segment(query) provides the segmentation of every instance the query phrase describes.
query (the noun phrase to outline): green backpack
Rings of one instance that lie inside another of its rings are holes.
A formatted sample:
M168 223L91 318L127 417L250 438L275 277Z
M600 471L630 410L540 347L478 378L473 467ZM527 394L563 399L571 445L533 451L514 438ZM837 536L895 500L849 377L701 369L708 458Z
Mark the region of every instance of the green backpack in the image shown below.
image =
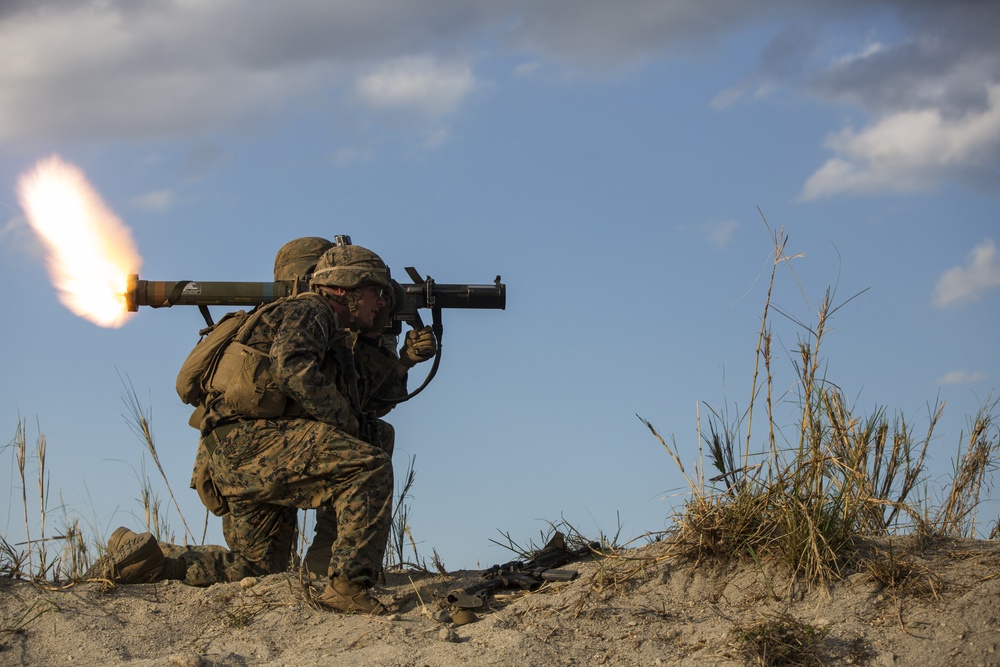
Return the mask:
M245 345L262 314L286 300L282 298L248 312L242 310L226 314L218 323L201 331L201 337L182 365L176 380L176 388L178 395L184 403L194 406L203 406L211 393L218 393L230 407L249 418L271 418L281 415L286 408L287 396L276 387L271 379L269 354Z

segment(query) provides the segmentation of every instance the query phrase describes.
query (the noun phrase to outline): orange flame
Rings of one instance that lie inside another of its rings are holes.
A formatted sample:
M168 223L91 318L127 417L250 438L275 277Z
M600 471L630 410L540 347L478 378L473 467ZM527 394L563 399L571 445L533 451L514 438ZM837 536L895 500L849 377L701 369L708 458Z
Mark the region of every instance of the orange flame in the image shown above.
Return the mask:
M126 310L125 295L128 274L138 272L142 261L129 230L107 206L89 183L81 170L55 156L37 162L33 169L20 177L18 184L18 197L29 223L45 245L48 271L62 303L74 313L104 327L121 327L130 315Z

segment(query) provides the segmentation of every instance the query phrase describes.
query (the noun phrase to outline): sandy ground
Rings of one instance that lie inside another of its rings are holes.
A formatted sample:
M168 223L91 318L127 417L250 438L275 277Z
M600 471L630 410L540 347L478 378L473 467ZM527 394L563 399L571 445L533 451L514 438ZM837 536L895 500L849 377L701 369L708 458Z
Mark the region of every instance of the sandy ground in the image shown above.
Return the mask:
M794 636L812 638L816 664L888 665L1000 665L1000 541L948 541L918 549L910 543L896 544L893 554L909 576L901 587L883 586L867 571L854 572L826 589L809 589L780 575L749 566L698 565L666 557L666 544L660 543L569 566L581 575L572 582L548 585L533 593L510 593L490 598L478 621L458 626L451 622L447 591L479 580L476 571L445 574L391 574L376 592L395 612L381 617L342 615L313 608L297 575L287 574L200 589L174 582L106 588L101 583L84 583L62 590L46 590L27 582L0 578L0 665L263 666L377 665L381 667L496 665L755 665L744 653L740 638L752 636L758 623L799 628Z

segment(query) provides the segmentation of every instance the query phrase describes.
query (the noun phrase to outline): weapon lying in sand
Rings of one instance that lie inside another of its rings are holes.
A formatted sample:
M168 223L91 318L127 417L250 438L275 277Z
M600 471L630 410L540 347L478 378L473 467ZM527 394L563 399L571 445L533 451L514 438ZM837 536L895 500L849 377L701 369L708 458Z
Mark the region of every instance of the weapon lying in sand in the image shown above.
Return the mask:
M532 559L525 561L513 561L500 565L493 566L482 573L483 581L461 589L454 589L447 594L448 603L464 609L474 609L484 605L486 596L493 590L505 588L516 588L534 591L546 581L571 581L579 574L575 571L556 568L594 553L600 553L600 543L593 542L576 549L567 549L563 533L557 532L553 538Z

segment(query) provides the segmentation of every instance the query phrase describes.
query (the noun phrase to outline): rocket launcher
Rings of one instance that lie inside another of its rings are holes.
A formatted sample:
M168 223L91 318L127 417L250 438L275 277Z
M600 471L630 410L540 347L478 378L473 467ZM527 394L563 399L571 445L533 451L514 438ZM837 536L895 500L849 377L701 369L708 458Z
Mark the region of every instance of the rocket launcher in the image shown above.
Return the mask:
M437 341L437 350L432 367L421 386L403 398L383 403L396 403L407 400L421 392L436 374L441 358L443 327L441 313L444 308L478 309L506 309L506 287L498 274L493 284L478 285L466 284L439 284L429 276L423 277L412 266L405 269L413 283L401 284L392 279L393 299L391 317L383 333L399 335L404 321L414 329L424 327L419 311L430 308L433 318L432 330ZM129 274L125 296L127 311L136 312L139 306L158 308L186 305L197 306L209 327L214 325L208 306L236 306L251 308L308 290L308 281L244 282L156 281L140 280L137 274Z
M308 282L302 281L246 282L157 281L140 280L136 273L128 276L125 298L128 312L137 312L139 305L157 308L187 305L199 307L208 324L213 323L206 307L220 305L225 306L254 307L308 290ZM399 333L403 322L415 327L422 326L419 309L506 309L506 286L497 275L493 284L441 284L429 276L423 279L413 267L407 267L406 272L414 283L404 284L391 280L394 294L391 320L388 333Z

